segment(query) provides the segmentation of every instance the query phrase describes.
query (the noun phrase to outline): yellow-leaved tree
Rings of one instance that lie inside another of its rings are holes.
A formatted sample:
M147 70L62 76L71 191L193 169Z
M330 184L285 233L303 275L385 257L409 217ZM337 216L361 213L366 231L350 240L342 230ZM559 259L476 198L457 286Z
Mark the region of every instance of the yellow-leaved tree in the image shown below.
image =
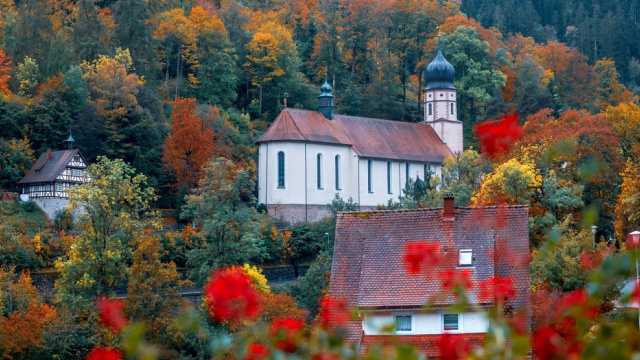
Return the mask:
M156 196L153 188L147 187L145 175L135 173L135 169L120 160L112 160L99 156L98 162L89 166L86 171L91 182L72 188L70 192L70 206L78 216L77 223L81 231L66 258L56 262L56 269L60 272L60 276L56 282L57 302L67 306L71 309L82 311L91 310L94 297L113 292L113 287L121 283L127 276L127 266L125 259L130 257L130 245L135 245L146 229L160 227L156 215L150 208L150 202L155 200Z
M521 162L516 159L512 159L500 165L491 173L486 175L480 189L472 199L472 205L509 205L526 204L542 184L542 178L537 172L534 165L527 162Z

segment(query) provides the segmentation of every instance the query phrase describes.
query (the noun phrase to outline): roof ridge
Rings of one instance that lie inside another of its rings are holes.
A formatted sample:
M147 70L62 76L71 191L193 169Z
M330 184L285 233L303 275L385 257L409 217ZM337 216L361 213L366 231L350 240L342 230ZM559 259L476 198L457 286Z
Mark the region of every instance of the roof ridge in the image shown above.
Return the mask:
M404 209L380 209L366 210L344 211L338 211L338 214L347 214L370 213L383 213L406 212L424 212L436 210L442 210L444 207L432 207L430 208ZM466 210L480 209L501 208L527 208L530 206L522 203L517 205L503 205L481 206L466 206L460 207L456 206L455 209Z
M303 138L304 140L309 141L308 139L299 128L298 126L289 113L289 109L284 109L283 112L284 114L285 112L287 117L288 115L288 120L293 124L295 128L298 132Z

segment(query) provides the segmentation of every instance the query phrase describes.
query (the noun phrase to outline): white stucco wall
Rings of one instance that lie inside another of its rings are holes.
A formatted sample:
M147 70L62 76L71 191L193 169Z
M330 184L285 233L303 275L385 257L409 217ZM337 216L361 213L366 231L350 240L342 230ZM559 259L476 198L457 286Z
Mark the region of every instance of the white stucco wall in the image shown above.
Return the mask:
M337 193L345 200L351 197L357 202L357 155L349 146L341 146L318 144L310 144L286 142L261 143L259 150L258 193L259 203L272 204L308 204L325 205L331 202ZM281 150L285 155L285 188L278 188L278 154ZM341 188L336 190L335 177L335 159L336 155L340 156L341 170L340 178ZM317 156L320 152L322 156L322 189L317 188Z
M395 315L413 315L412 322L412 331L406 335L435 335L443 333L443 313L433 313L395 312L393 313L365 313L363 317L363 328L365 335L384 335L383 329L389 329L389 325L393 325ZM484 333L488 330L489 322L488 317L486 312L467 312L460 314L459 321L460 330L454 333Z
M437 121L428 123L434 128L434 130L445 144L451 149L454 154L459 153L463 151L463 123L460 121L439 120Z
M343 200L351 198L363 206L385 205L391 199L397 200L406 184L406 162L391 161L391 193L387 189L387 160L360 158L351 147L321 144L310 144L290 142L262 143L259 148L258 184L258 202L270 205L304 204L313 205L328 205L338 193ZM409 162L409 176L414 180L418 177L424 181L425 163ZM285 155L285 187L278 187L278 154L281 150ZM336 190L335 177L335 158L340 155L340 168L342 172L340 178L341 188ZM317 156L322 153L322 189L317 187ZM441 164L430 163L426 165L434 172L434 176L440 176ZM368 188L368 160L372 162L372 192Z

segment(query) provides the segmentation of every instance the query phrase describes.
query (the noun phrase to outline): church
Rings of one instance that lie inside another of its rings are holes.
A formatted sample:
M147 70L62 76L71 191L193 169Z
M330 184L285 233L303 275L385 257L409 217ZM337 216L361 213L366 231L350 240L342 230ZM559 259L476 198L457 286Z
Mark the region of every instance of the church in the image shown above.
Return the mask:
M400 196L408 180L424 179L427 171L439 177L444 159L463 150L463 135L462 122L457 119L456 89L453 85L455 70L438 48L437 55L424 71L427 85L424 91L424 122L414 123L334 114L332 88L326 81L320 88L319 111L285 108L261 137L257 141L259 148L258 181L258 203L265 204L270 215L281 220L293 223L304 221L315 222L329 215L327 205L338 195L345 200L352 198L362 210L372 209Z

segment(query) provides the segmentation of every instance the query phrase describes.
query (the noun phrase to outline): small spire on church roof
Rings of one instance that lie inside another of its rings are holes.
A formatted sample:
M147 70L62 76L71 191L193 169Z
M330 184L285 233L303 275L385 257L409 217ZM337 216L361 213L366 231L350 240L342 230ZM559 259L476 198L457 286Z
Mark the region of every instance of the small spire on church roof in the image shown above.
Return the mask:
M72 136L71 131L69 131L69 135L66 141L68 148L68 149L72 149L75 142L75 141Z

